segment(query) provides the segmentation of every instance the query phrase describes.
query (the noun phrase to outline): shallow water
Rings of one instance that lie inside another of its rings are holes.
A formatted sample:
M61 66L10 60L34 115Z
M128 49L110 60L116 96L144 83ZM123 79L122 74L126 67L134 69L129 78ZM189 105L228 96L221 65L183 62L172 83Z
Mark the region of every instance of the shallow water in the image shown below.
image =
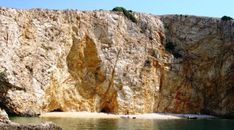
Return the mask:
M37 124L46 121L52 121L64 129L62 130L234 130L234 120L215 119L197 120L178 119L176 120L155 120L133 119L95 119L73 118L49 118L27 117L11 117L10 119L15 122L17 122L23 124L30 124L35 123Z

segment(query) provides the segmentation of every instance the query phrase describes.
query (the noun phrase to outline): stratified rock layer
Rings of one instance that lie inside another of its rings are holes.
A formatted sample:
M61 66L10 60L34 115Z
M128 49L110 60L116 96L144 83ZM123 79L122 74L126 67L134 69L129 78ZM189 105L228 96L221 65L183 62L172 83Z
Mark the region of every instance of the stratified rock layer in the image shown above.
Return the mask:
M0 64L1 74L0 78L1 86L1 102L8 112L20 115L34 115L50 111L80 111L101 112L125 114L156 112L193 113L207 112L212 114L223 115L234 115L234 103L231 99L234 97L233 90L233 54L234 47L233 43L234 21L222 21L219 19L188 16L156 16L138 13L134 13L138 23L133 23L121 13L108 11L84 11L66 10L62 11L52 10L42 10L38 9L30 10L0 9L0 10L0 53Z

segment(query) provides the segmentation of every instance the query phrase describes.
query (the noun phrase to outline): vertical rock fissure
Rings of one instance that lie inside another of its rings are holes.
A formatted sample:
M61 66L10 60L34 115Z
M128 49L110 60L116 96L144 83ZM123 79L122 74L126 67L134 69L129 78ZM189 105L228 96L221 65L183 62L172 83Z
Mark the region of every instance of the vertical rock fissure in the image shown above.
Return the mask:
M116 65L117 65L120 53L120 51L119 49L116 57L116 60L111 73L111 77L109 82L108 87L103 96L102 95L101 104L101 108L100 112L110 113L114 113L117 110L114 110L118 108L116 108L117 106L115 105L117 105L116 101L117 91L113 86L113 82L115 74Z

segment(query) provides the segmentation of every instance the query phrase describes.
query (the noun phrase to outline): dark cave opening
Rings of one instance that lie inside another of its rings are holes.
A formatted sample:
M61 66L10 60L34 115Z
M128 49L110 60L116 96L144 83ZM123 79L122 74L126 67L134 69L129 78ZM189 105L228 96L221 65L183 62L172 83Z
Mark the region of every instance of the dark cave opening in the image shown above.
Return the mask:
M103 108L102 108L100 112L105 113L111 113L111 110L109 108L105 107Z
M56 109L55 109L49 112L62 112L64 111L59 108L58 108Z

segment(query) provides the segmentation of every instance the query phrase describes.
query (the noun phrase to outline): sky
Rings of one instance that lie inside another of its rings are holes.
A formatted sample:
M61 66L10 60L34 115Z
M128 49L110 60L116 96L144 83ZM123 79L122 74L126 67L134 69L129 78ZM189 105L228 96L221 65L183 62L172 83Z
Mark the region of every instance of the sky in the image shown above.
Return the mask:
M127 8L125 9L141 12L149 13L157 15L170 14L183 14L203 16L217 17L221 17L225 15L230 16L234 18L234 0L0 0L0 6L24 9L36 8L59 9L67 9L90 10L96 10L100 9L109 10L117 6L121 6Z

